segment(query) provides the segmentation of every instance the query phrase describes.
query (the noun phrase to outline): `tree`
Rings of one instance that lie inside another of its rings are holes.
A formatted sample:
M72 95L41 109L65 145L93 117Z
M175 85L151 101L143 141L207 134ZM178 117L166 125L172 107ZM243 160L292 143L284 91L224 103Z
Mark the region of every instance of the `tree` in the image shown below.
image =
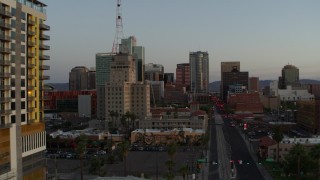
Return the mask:
M174 179L173 168L175 164L173 160L174 157L176 153L176 144L172 143L168 145L168 149L167 152L169 156L169 159L170 160L166 161L166 165L168 168L168 172L166 176L168 180Z
M128 141L124 141L119 144L121 158L124 160L124 176L128 175L127 174L127 158L129 150L129 143Z
M187 166L185 165L183 165L179 170L179 171L181 174L183 178L183 180L185 180L187 175L188 175L189 171Z
M313 159L317 161L317 171L316 175L317 179L318 180L320 179L320 144L316 144L318 145L313 146L310 151L310 154Z
M80 135L80 136L76 138L76 151L79 156L80 160L81 172L81 180L83 180L83 159L87 148L87 144L88 140L87 136L83 134Z
M277 153L276 158L278 164L279 162L279 144L283 139L283 133L280 126L276 126L275 128L274 126L272 138L277 142Z
M95 158L91 159L91 163L90 170L89 168L90 173L94 174L98 174L99 177L101 174L101 168L104 164L104 158L98 157L93 157Z
M115 125L114 122L115 113L112 109L110 112L109 110L109 116L111 117L111 121L110 125L112 126L109 126L109 131L113 131L114 125Z
M312 161L305 148L305 147L300 144L295 144L297 145L294 145L286 156L285 156L283 164L284 166L284 171L288 174L295 174L299 177L297 178L300 179L301 174L306 174L311 171L312 168L314 163L312 163Z

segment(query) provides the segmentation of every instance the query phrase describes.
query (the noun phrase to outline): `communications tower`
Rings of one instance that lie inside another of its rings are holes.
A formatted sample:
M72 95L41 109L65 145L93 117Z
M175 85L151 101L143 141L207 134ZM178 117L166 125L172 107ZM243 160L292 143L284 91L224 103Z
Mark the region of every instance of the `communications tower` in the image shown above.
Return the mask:
M119 45L121 40L124 36L123 32L122 15L121 4L121 0L117 0L116 18L116 32L115 37L113 42L112 53L119 53Z

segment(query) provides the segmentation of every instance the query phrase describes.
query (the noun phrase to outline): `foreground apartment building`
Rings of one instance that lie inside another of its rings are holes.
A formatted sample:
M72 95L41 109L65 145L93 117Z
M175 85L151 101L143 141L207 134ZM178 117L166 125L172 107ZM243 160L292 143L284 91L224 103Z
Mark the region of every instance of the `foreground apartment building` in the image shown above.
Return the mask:
M46 144L45 137L45 126L43 120L43 89L44 81L50 78L44 75L44 70L48 70L50 67L45 65L44 60L49 60L49 56L45 55L45 51L51 48L45 42L51 38L44 33L51 28L45 24L46 17L45 4L37 0L0 0L0 104L0 179L45 179L44 153Z

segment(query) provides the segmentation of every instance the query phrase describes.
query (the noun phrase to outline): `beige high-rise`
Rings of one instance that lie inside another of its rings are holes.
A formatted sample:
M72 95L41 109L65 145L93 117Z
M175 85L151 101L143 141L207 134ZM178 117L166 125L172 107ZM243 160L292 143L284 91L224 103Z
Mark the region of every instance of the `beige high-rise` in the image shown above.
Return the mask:
M135 61L131 55L125 54L118 54L114 56L114 61L110 64L111 68L110 75L110 81L106 83L106 89L105 93L106 99L106 120L110 122L112 119L109 112L118 112L118 119L114 118L116 122L116 126L120 124L120 117L127 112L134 113L138 119L143 119L150 116L150 87L149 83L145 82L137 82L136 78L136 74Z

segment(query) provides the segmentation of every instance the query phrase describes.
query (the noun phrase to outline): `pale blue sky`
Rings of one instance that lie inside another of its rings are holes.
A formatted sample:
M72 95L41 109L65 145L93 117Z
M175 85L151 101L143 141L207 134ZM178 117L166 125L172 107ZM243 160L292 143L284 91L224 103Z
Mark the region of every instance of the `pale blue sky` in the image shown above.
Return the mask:
M281 68L288 63L297 66L300 70L300 78L320 79L320 0L314 0L190 0L122 0L122 10L124 33L126 37L133 35L137 38L138 45L144 46L146 50L146 63L164 64L165 72L175 72L176 64L188 62L189 51L208 51L210 63L210 81L220 80L220 61L241 61L241 71L249 71L249 76L257 76L261 79L276 79L281 73ZM52 57L48 63L52 70L45 72L52 77L49 82L68 82L68 75L71 69L76 66L95 67L95 54L99 52L110 52L115 34L116 0L43 0L47 5L47 24L51 26L51 30L46 33L52 37L48 44L52 47L48 54Z

